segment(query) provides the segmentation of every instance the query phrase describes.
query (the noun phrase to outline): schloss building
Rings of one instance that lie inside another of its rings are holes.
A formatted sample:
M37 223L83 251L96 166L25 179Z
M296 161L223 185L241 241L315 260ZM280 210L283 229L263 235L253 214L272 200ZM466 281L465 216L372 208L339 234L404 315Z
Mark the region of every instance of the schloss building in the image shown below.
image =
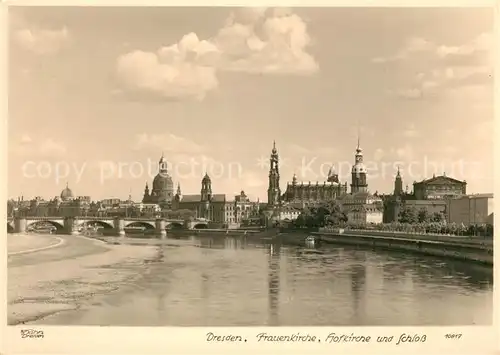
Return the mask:
M384 196L384 222L388 223L398 221L400 212L405 208L410 207L415 207L418 211L425 209L429 215L436 213L442 214L444 219L448 215L449 201L458 199L466 196L466 189L467 185L466 181L462 181L449 177L445 174L426 179L413 183L413 190L410 192L407 185L403 191L403 179L400 171L398 167L394 182L394 190L393 194Z

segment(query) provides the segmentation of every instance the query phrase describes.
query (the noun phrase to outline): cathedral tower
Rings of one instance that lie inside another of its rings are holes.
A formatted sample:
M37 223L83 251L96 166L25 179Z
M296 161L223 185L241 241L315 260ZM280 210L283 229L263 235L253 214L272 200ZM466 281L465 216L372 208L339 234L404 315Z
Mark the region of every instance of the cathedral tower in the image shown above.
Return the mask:
M281 192L279 184L280 177L279 172L279 158L275 143L273 141L273 147L270 159L269 183L268 188L268 206L279 206L281 197Z
M352 168L351 173L352 178L351 187L351 193L353 194L359 192L367 192L368 188L367 181L367 171L365 166L363 162L363 155L361 147L360 149L359 136L358 138L358 144L356 150L355 159L355 163Z
M211 199L212 193L211 180L207 173L206 173L202 180L201 193L201 201L210 201Z
M201 197L200 212L200 216L205 219L210 220L212 216L211 215L211 208L212 193L211 180L207 173L206 173L202 180L201 193Z
M394 183L394 196L401 196L403 193L403 183L399 168L399 166L398 165L397 173Z

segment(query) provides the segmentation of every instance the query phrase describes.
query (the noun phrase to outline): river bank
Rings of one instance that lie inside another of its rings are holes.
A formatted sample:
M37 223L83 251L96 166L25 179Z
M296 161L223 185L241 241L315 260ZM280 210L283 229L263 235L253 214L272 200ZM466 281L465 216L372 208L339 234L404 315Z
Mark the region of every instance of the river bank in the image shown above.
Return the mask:
M352 245L359 247L367 247L377 249L391 250L412 252L412 253L449 258L462 261L479 263L489 266L493 266L493 245L487 245L478 241L474 242L470 241L464 243L459 240L436 240L432 238L428 238L424 235L401 236L385 235L377 235L355 233L313 232L311 234L319 237L322 242L334 244Z
M137 265L143 264L145 259L152 258L156 255L157 251L156 247L137 248L132 246L122 245L108 245L95 240L77 236L64 236L65 243L59 247L27 254L9 256L8 268L7 315L9 325L21 324L43 318L51 314L78 309L91 304L95 295L110 293L133 281L140 276L137 272Z

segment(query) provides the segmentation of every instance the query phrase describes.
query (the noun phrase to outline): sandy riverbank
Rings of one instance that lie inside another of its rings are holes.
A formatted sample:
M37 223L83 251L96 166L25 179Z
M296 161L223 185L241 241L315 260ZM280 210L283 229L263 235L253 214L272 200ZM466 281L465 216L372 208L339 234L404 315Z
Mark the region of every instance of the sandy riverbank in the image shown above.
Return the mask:
M58 244L60 241L57 237L50 235L38 235L23 233L25 234L7 234L7 249L9 254L19 253L24 251L31 250L48 247Z
M75 258L24 266L8 267L8 324L12 325L32 321L62 311L77 309L93 303L93 296L110 292L117 290L124 284L132 281L138 277L136 265L156 256L156 248L152 246L137 247L128 245L106 245L107 251ZM89 243L104 243L88 240Z

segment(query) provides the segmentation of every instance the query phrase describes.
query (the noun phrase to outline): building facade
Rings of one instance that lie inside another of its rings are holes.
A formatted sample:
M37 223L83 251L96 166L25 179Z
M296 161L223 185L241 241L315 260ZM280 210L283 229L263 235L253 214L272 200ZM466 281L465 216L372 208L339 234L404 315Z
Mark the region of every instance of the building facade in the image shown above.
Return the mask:
M450 215L448 211L451 201L461 198L466 195L466 181L462 181L449 177L445 174L427 179L413 183L413 191L408 193L408 186L404 192L402 189L403 183L399 167L395 178L393 195L384 196L384 223L398 222L401 211L407 208L413 208L419 211L425 210L428 215L432 215L437 213L443 216L442 218L450 222Z
M493 215L494 211L493 198L493 194L477 194L473 195L466 195L459 198L451 199L447 199L446 204L447 209L446 211L447 221L451 223L463 224L467 226L474 225L484 225L489 224L493 225Z
M413 194L415 200L440 200L450 198L454 198L466 195L466 181L462 181L447 177L445 173L440 176L433 176L432 178L413 183Z
M293 176L292 181L287 183L287 187L282 199L286 203L304 207L310 205L338 199L339 198L347 193L347 181L344 185L339 182L338 174L336 174L333 166L328 173L327 181L321 182L316 181L312 183L310 181L306 183L302 182L298 182L296 175Z
M182 195L180 185L178 185L177 192L174 197L172 205L173 209L178 210L184 209L193 211L196 218L206 219L214 224L227 227L236 226L238 217L237 206L236 201L227 199L225 194L213 194L212 189L212 185L211 178L206 173L201 182L201 187L200 194L186 195Z

